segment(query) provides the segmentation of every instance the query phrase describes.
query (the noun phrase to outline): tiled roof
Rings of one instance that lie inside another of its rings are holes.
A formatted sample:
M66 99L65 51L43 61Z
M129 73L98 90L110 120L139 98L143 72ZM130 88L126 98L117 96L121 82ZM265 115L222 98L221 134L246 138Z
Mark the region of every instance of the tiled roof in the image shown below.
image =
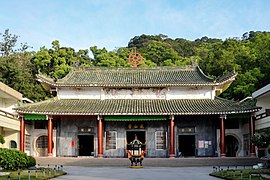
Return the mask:
M55 82L49 79L39 75L38 77L39 81L49 84L51 86L77 86L100 87L159 87L178 86L187 85L185 86L218 85L227 82L228 80L232 81L236 75L235 73L225 77L219 78L218 81L206 76L201 70L198 66L168 67L162 66L164 67L146 67L142 68L138 67L136 68L128 67L130 68L118 67L84 67L76 68L72 69L66 77Z
M213 100L209 99L195 99L161 100L137 99L110 99L106 100L90 99L60 99L55 98L45 101L37 103L25 105L16 109L18 113L35 114L60 115L173 115L188 115L211 114L230 114L241 113L254 112L260 109L251 104L247 103L239 103L217 97Z

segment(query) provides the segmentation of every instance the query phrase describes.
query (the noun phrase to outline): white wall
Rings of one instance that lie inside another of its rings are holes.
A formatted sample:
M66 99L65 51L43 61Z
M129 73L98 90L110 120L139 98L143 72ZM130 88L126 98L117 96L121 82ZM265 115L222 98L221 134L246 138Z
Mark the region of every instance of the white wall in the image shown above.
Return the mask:
M57 95L59 99L100 99L101 89L102 88L91 87L93 88L86 87L78 88L74 88L62 87L57 89Z
M270 127L270 116L263 118L255 121L255 129L257 130L266 128Z
M257 98L257 103L255 104L259 107L261 107L263 108L259 111L255 113L258 114L265 112L265 109L270 109L270 94L266 96L262 96Z
M157 88L128 88L124 89L124 88L119 89L115 88L100 88L92 87L72 88L64 87L58 88L58 98L61 99L210 99L214 98L215 91L210 87L202 87L200 86L196 87L192 87L186 86L188 87L179 87Z
M18 131L8 130L10 131L5 131L4 134L5 134L4 139L5 140L4 147L6 148L10 148L10 141L12 140L16 142L17 144L17 148L19 151L20 142L19 144L20 140L19 133Z
M20 129L20 123L18 119L15 119L7 117L0 115L0 127L7 128L12 130L16 130L19 131Z
M212 89L212 87L203 87L200 86L196 87L170 87L169 90L166 95L166 99L211 99L213 98L212 95L214 92Z
M136 88L128 89L104 89L102 93L103 95L104 93L104 99L165 99L167 90L166 88L161 89L155 88L147 88L142 89Z

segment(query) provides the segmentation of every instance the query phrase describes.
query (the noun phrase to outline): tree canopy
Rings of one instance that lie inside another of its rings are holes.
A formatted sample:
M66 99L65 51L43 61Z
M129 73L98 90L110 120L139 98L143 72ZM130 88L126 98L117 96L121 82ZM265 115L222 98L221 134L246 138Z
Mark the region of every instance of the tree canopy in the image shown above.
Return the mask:
M2 38L0 41L0 81L23 93L24 96L36 101L42 100L51 97L34 78L37 73L42 73L56 80L62 78L74 67L86 66L129 67L130 65L127 60L132 51L136 50L137 52L141 53L144 59L141 66L177 66L186 65L196 61L204 72L211 77L216 77L234 71L239 74L228 90L221 94L224 98L239 100L251 95L252 92L270 83L270 32L253 31L244 33L240 38L228 38L224 40L215 38L210 38L205 36L192 41L181 38L172 39L167 36L162 34L158 35L142 35L133 37L128 43L128 47L121 47L113 51L109 51L104 48L99 48L96 46L92 46L88 49L81 49L77 51L71 47L61 47L59 40L54 40L51 47L42 47L36 52L31 52L29 46L25 43L18 44L19 36L11 34L7 28L4 33L0 33Z

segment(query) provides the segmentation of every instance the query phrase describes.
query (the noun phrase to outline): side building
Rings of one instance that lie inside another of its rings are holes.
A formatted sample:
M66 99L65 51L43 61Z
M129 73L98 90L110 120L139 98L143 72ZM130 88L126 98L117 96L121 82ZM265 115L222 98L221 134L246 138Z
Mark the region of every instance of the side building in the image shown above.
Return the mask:
M260 111L256 112L256 117L255 126L256 130L264 129L266 128L270 128L270 83L262 88L252 93L252 98L257 100L256 101L257 106L263 107L262 108Z
M4 144L0 144L0 148L10 148L19 149L20 137L20 123L18 119L18 113L12 109L18 107L18 102L22 100L22 94L13 89L6 85L1 82L0 83L0 133L4 138L5 142Z
M260 111L256 112L255 129L257 131L259 131L265 129L270 129L270 84L269 84L259 89L253 93L252 94L252 98L256 100L256 104L262 108ZM260 157L268 155L269 157L269 151L265 150L265 148L263 148L257 147L257 156Z
M56 97L42 102L25 105L16 109L20 115L21 129L21 151L25 151L25 124L32 124L30 143L31 151L33 156L55 156L72 157L83 156L106 157L127 157L126 150L128 145L136 136L145 146L148 151L146 157L174 157L253 156L255 151L254 145L250 143L254 133L254 113L260 109L251 102L240 103L216 97L227 89L237 75L233 72L215 79L207 77L197 65L179 67L136 67L129 68L95 67L73 68L66 77L55 82L51 79L38 74L38 79L47 89L56 93ZM242 125L248 122L250 128L246 129Z

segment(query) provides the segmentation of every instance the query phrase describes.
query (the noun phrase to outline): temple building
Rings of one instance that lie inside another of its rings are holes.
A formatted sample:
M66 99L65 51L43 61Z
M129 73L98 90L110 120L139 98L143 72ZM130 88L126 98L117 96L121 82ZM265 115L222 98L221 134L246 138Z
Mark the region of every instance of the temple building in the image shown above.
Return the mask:
M241 103L217 97L226 90L236 77L234 72L214 79L205 75L197 64L180 67L86 67L74 68L63 78L56 81L42 75L38 75L38 79L47 89L56 94L55 98L36 103L24 105L16 109L20 116L20 136L21 140L20 151L29 151L32 156L50 156L73 157L87 156L102 157L127 157L126 148L135 136L144 144L147 151L146 157L199 157L254 156L254 146L251 141L254 133L254 113L260 109L250 102ZM31 134L26 143L25 131Z

